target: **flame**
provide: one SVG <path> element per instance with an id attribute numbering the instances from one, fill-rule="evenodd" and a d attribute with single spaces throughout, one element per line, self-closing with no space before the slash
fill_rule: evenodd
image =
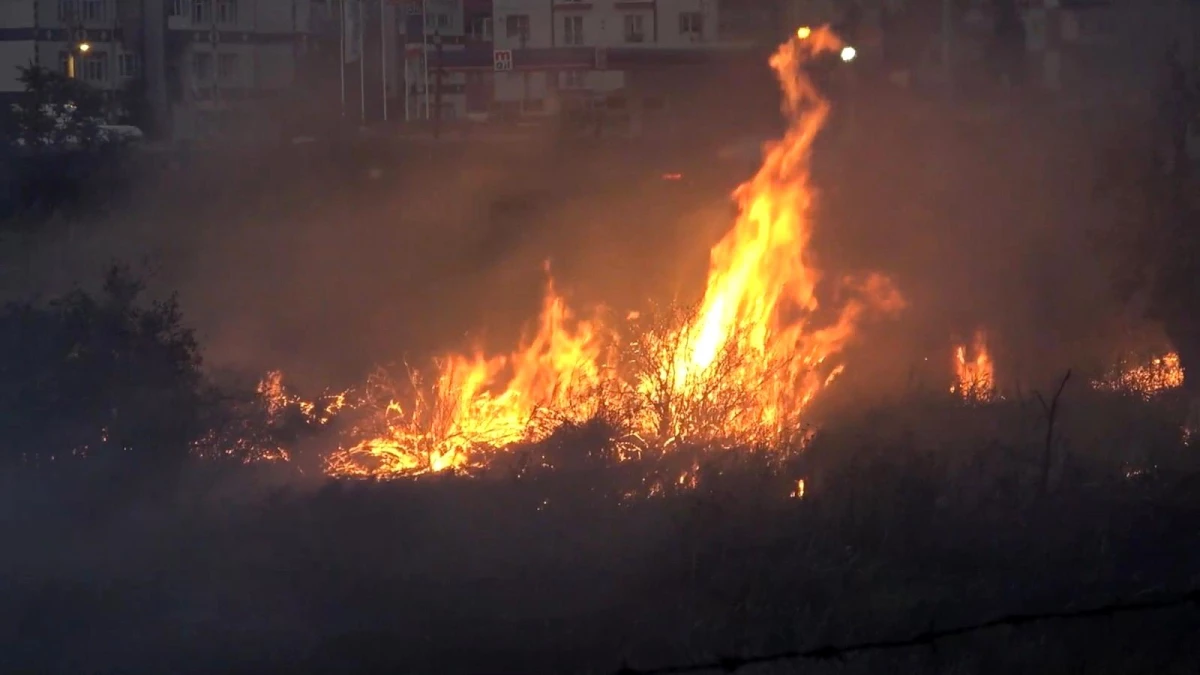
<path id="1" fill-rule="evenodd" d="M 768 145 L 761 170 L 732 194 L 740 210 L 733 228 L 711 251 L 708 280 L 697 309 L 617 345 L 597 322 L 576 320 L 550 283 L 535 336 L 508 356 L 444 356 L 431 389 L 412 373 L 408 395 L 386 397 L 373 434 L 328 458 L 328 472 L 339 475 L 409 475 L 483 467 L 491 455 L 515 444 L 545 439 L 561 421 L 579 422 L 618 407 L 630 436 L 661 447 L 692 441 L 723 446 L 796 444 L 808 436 L 801 414 L 817 394 L 840 374 L 844 366 L 832 361 L 850 341 L 867 310 L 897 311 L 905 304 L 890 282 L 880 275 L 842 279 L 838 287 L 851 297 L 819 320 L 816 288 L 821 278 L 810 257 L 812 190 L 808 180 L 811 147 L 831 110 L 801 68 L 815 54 L 840 50 L 843 44 L 827 29 L 801 30 L 770 58 L 783 92 L 783 112 L 790 124 L 784 138 Z M 681 487 L 695 484 L 695 470 L 678 478 Z"/>
<path id="2" fill-rule="evenodd" d="M 440 373 L 431 392 L 424 391 L 418 374 L 411 372 L 411 403 L 389 400 L 383 408 L 381 433 L 335 453 L 328 459 L 328 471 L 344 475 L 409 475 L 481 467 L 488 453 L 519 442 L 533 442 L 545 438 L 558 422 L 584 420 L 597 413 L 598 390 L 605 379 L 600 359 L 604 343 L 596 323 L 577 321 L 551 282 L 547 287 L 537 332 L 513 354 L 489 357 L 477 350 L 472 356 L 448 355 L 439 360 Z"/>
<path id="3" fill-rule="evenodd" d="M 811 147 L 830 112 L 829 102 L 820 95 L 800 67 L 815 54 L 839 49 L 842 45 L 830 30 L 799 30 L 796 38 L 784 44 L 770 59 L 783 91 L 783 112 L 790 123 L 784 138 L 767 146 L 764 161 L 756 175 L 733 192 L 740 213 L 733 228 L 712 250 L 705 294 L 695 317 L 664 341 L 674 346 L 651 377 L 642 376 L 638 389 L 644 394 L 667 390 L 675 407 L 713 404 L 726 393 L 740 392 L 738 405 L 706 426 L 719 427 L 742 442 L 771 442 L 799 429 L 799 415 L 816 394 L 841 372 L 842 367 L 827 364 L 828 358 L 840 351 L 851 338 L 864 310 L 873 305 L 890 311 L 902 308 L 903 301 L 887 279 L 875 274 L 860 282 L 848 278 L 846 285 L 868 298 L 847 303 L 833 324 L 814 329 L 813 314 L 820 308 L 815 291 L 821 276 L 813 266 L 808 246 L 812 232 L 810 212 L 815 194 L 808 181 Z M 684 434 L 672 405 L 658 405 L 667 414 L 659 414 L 659 433 Z"/>
<path id="4" fill-rule="evenodd" d="M 1101 390 L 1130 393 L 1148 400 L 1160 393 L 1183 386 L 1185 372 L 1180 363 L 1178 352 L 1170 352 L 1138 364 L 1118 366 L 1106 376 L 1093 382 L 1094 387 Z"/>
<path id="5" fill-rule="evenodd" d="M 994 365 L 987 347 L 986 333 L 981 330 L 976 332 L 970 351 L 974 358 L 968 358 L 968 347 L 964 344 L 955 346 L 953 364 L 955 371 L 955 383 L 950 388 L 950 392 L 957 395 L 970 402 L 986 402 L 996 397 L 996 389 L 994 377 Z"/>

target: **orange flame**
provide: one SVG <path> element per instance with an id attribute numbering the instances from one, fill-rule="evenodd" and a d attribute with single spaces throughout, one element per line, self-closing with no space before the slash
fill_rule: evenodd
<path id="1" fill-rule="evenodd" d="M 1102 390 L 1123 392 L 1134 394 L 1148 400 L 1160 393 L 1183 386 L 1185 374 L 1177 352 L 1170 352 L 1139 364 L 1118 367 L 1106 377 L 1093 382 L 1094 387 Z"/>
<path id="2" fill-rule="evenodd" d="M 815 192 L 808 183 L 810 150 L 831 109 L 800 67 L 814 55 L 837 50 L 843 45 L 830 30 L 799 30 L 796 38 L 784 44 L 770 60 L 783 90 L 783 112 L 791 124 L 783 139 L 767 145 L 764 161 L 757 174 L 734 192 L 740 213 L 733 230 L 712 249 L 707 287 L 698 313 L 672 342 L 679 346 L 671 356 L 674 394 L 684 399 L 706 396 L 712 378 L 728 379 L 731 386 L 742 388 L 751 398 L 738 412 L 740 420 L 722 419 L 721 424 L 744 441 L 780 440 L 780 434 L 797 430 L 798 416 L 817 393 L 841 372 L 841 366 L 826 366 L 827 359 L 840 351 L 851 338 L 864 311 L 871 305 L 894 312 L 905 304 L 888 280 L 875 274 L 862 281 L 847 280 L 846 285 L 867 298 L 846 303 L 835 324 L 814 329 L 812 318 L 819 305 L 815 291 L 820 275 L 812 265 L 808 246 L 812 231 L 810 212 Z M 722 367 L 721 360 L 732 355 L 731 362 Z"/>
<path id="3" fill-rule="evenodd" d="M 950 392 L 972 402 L 985 402 L 996 398 L 996 389 L 994 375 L 994 365 L 987 347 L 986 334 L 982 331 L 976 331 L 971 349 L 974 357 L 969 359 L 967 344 L 955 346 L 953 364 L 955 371 L 955 384 L 950 387 Z"/>
<path id="4" fill-rule="evenodd" d="M 414 380 L 411 404 L 390 400 L 383 411 L 383 431 L 376 436 L 334 454 L 327 460 L 330 473 L 349 475 L 409 475 L 480 466 L 488 453 L 520 441 L 538 441 L 550 432 L 557 421 L 582 421 L 596 412 L 597 390 L 602 382 L 601 341 L 594 323 L 576 320 L 551 283 L 545 297 L 537 333 L 510 356 L 487 357 L 478 351 L 472 356 L 452 355 L 440 359 L 440 372 L 432 395 L 422 391 L 419 380 Z"/>
<path id="5" fill-rule="evenodd" d="M 517 443 L 541 440 L 563 421 L 579 421 L 623 405 L 625 430 L 636 437 L 648 436 L 661 447 L 687 440 L 733 444 L 780 444 L 804 438 L 800 414 L 817 393 L 841 372 L 842 366 L 829 361 L 848 344 L 867 309 L 899 310 L 905 304 L 888 280 L 878 275 L 844 280 L 840 287 L 852 294 L 831 323 L 816 322 L 818 274 L 810 258 L 812 190 L 807 180 L 811 146 L 831 109 L 800 68 L 810 57 L 842 47 L 832 32 L 822 29 L 805 32 L 782 46 L 770 60 L 783 90 L 783 111 L 791 125 L 782 139 L 768 146 L 762 169 L 733 193 L 740 212 L 732 231 L 711 251 L 709 278 L 698 311 L 665 329 L 643 333 L 623 345 L 614 345 L 594 322 L 576 320 L 551 285 L 544 301 L 539 328 L 534 337 L 511 355 L 488 358 L 482 354 L 445 357 L 430 394 L 414 379 L 411 396 L 389 398 L 376 422 L 382 426 L 366 440 L 330 456 L 327 471 L 339 475 L 407 475 L 484 466 L 491 454 Z M 614 352 L 643 354 L 634 372 L 620 372 L 604 364 Z M 695 481 L 694 472 L 679 478 L 685 486 Z"/>

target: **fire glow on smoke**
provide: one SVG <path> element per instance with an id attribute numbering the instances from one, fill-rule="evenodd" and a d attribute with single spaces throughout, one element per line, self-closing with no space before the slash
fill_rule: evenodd
<path id="1" fill-rule="evenodd" d="M 817 322 L 819 272 L 812 263 L 809 167 L 811 146 L 831 111 L 802 68 L 815 55 L 839 50 L 843 45 L 829 30 L 804 30 L 779 48 L 769 61 L 780 82 L 788 128 L 783 138 L 767 145 L 761 169 L 732 194 L 740 212 L 726 236 L 711 250 L 709 270 L 701 301 L 693 308 L 643 317 L 634 314 L 618 326 L 573 312 L 550 278 L 535 327 L 510 354 L 486 354 L 482 350 L 439 357 L 430 376 L 412 368 L 401 375 L 379 372 L 350 400 L 347 394 L 328 395 L 320 405 L 300 406 L 307 420 L 324 425 L 330 412 L 353 408 L 359 420 L 347 433 L 348 441 L 325 460 L 329 475 L 386 478 L 482 469 L 517 446 L 546 440 L 560 428 L 601 420 L 619 436 L 612 439 L 617 461 L 691 445 L 713 448 L 769 448 L 781 454 L 803 446 L 810 431 L 804 420 L 810 404 L 845 368 L 839 357 L 869 315 L 894 315 L 905 303 L 888 279 L 878 274 L 840 278 L 840 296 L 850 298 L 829 312 L 833 320 Z M 954 347 L 952 395 L 980 405 L 998 399 L 994 365 L 983 330 L 970 343 Z M 1156 391 L 1183 382 L 1177 358 L 1162 358 L 1157 374 L 1124 374 L 1110 386 L 1121 390 Z M 649 486 L 648 495 L 668 485 L 695 486 L 698 465 Z M 259 394 L 282 405 L 295 403 L 274 374 Z M 806 483 L 798 479 L 791 496 L 802 499 Z"/>
<path id="2" fill-rule="evenodd" d="M 694 310 L 648 322 L 612 328 L 574 314 L 550 282 L 536 330 L 509 355 L 453 354 L 438 360 L 436 373 L 427 381 L 414 372 L 402 388 L 381 379 L 372 386 L 395 389 L 395 396 L 376 396 L 379 412 L 362 432 L 363 439 L 332 454 L 326 470 L 333 475 L 408 475 L 485 466 L 491 456 L 515 444 L 543 440 L 560 425 L 603 417 L 625 432 L 630 453 L 651 445 L 662 449 L 691 442 L 721 446 L 787 446 L 804 439 L 804 413 L 810 401 L 844 369 L 837 358 L 869 311 L 891 313 L 903 308 L 903 300 L 887 279 L 878 275 L 842 279 L 842 288 L 851 299 L 838 308 L 834 322 L 815 324 L 817 272 L 808 249 L 811 235 L 809 165 L 811 146 L 831 110 L 804 72 L 803 65 L 816 55 L 841 49 L 841 41 L 827 29 L 801 32 L 780 47 L 769 61 L 780 81 L 788 130 L 782 139 L 768 145 L 761 169 L 733 193 L 740 212 L 732 228 L 711 252 L 709 273 L 702 300 Z"/>

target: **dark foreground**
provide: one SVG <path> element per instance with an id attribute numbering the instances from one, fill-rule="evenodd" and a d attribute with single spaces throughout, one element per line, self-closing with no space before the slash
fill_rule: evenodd
<path id="1" fill-rule="evenodd" d="M 1200 489 L 1193 450 L 1179 446 L 1166 419 L 1169 406 L 1082 395 L 1070 400 L 1051 450 L 1052 471 L 1043 475 L 1044 441 L 1036 407 L 1012 401 L 978 409 L 929 398 L 835 423 L 802 458 L 773 471 L 753 456 L 706 455 L 699 489 L 623 503 L 617 496 L 672 461 L 605 467 L 586 436 L 555 446 L 560 470 L 535 475 L 372 483 L 332 483 L 297 475 L 287 467 L 196 464 L 158 483 L 136 482 L 99 465 L 54 472 L 11 472 L 5 476 L 0 628 L 9 637 L 0 653 L 4 672 L 69 673 L 517 673 L 614 672 L 623 664 L 648 667 L 815 646 L 899 638 L 1015 612 L 1049 612 L 1181 592 L 1200 583 Z M 926 646 L 852 657 L 844 661 L 763 666 L 778 671 L 900 672 L 1183 673 L 1200 667 L 1200 610 L 1187 604 L 1162 611 L 992 629 Z M 803 499 L 788 498 L 794 474 L 808 477 Z"/>

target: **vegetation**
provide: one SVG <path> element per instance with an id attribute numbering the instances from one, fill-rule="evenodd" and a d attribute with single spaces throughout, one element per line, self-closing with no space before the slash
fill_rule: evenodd
<path id="1" fill-rule="evenodd" d="M 24 88 L 24 101 L 12 105 L 3 130 L 8 142 L 3 150 L 8 159 L 7 176 L 0 176 L 8 185 L 8 203 L 3 203 L 4 192 L 0 190 L 0 215 L 6 229 L 36 225 L 56 215 L 75 218 L 108 206 L 119 190 L 127 162 L 123 138 L 114 135 L 104 124 L 123 115 L 113 110 L 104 93 L 86 83 L 46 68 L 32 65 L 21 69 L 19 79 Z M 141 95 L 135 90 L 127 101 L 136 103 Z"/>
<path id="2" fill-rule="evenodd" d="M 221 396 L 202 372 L 198 347 L 173 300 L 144 303 L 141 284 L 126 269 L 113 268 L 99 292 L 77 290 L 50 302 L 13 305 L 0 316 L 4 339 L 0 377 L 7 470 L 0 474 L 1 535 L 15 553 L 0 563 L 7 598 L 0 621 L 14 630 L 6 664 L 16 672 L 157 671 L 165 666 L 180 672 L 613 672 L 623 662 L 646 666 L 823 644 L 895 637 L 1018 611 L 1053 610 L 1197 585 L 1200 554 L 1197 454 L 1180 439 L 1175 403 L 1067 388 L 1050 435 L 1046 409 L 1032 397 L 971 406 L 942 394 L 913 392 L 899 405 L 842 415 L 822 428 L 805 451 L 780 462 L 773 453 L 684 447 L 621 462 L 612 431 L 602 421 L 564 427 L 541 445 L 515 450 L 511 467 L 471 479 L 448 476 L 390 482 L 305 482 L 285 463 L 224 464 L 196 451 L 197 442 L 255 434 L 256 447 L 302 442 L 304 423 L 227 389 Z M 1200 612 L 1187 608 L 1138 616 L 997 630 L 917 650 L 853 659 L 838 672 L 946 669 L 952 672 L 1182 672 L 1196 663 Z"/>
<path id="3" fill-rule="evenodd" d="M 1117 221 L 1098 228 L 1098 240 L 1116 263 L 1115 286 L 1124 298 L 1137 300 L 1150 318 L 1160 322 L 1178 351 L 1185 371 L 1200 371 L 1200 317 L 1193 311 L 1200 299 L 1200 231 L 1196 226 L 1200 219 L 1200 196 L 1188 152 L 1188 135 L 1198 110 L 1194 84 L 1173 47 L 1168 53 L 1158 91 L 1157 108 L 1147 113 L 1133 133 L 1127 128 L 1108 161 L 1109 171 L 1098 187 L 1098 194 L 1117 213 Z M 1186 385 L 1194 396 L 1200 395 L 1200 378 L 1189 378 Z"/>

